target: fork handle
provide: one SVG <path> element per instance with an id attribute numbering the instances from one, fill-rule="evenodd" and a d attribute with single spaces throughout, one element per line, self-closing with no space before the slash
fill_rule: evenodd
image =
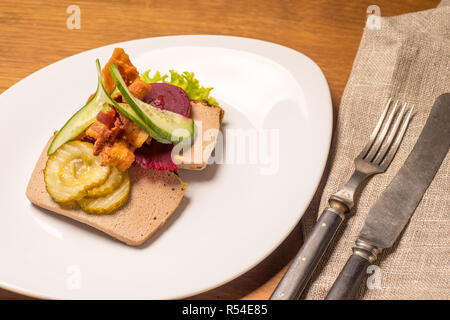
<path id="1" fill-rule="evenodd" d="M 325 209 L 315 225 L 311 233 L 295 257 L 287 271 L 272 294 L 269 300 L 294 300 L 299 298 L 310 278 L 314 270 L 342 222 L 344 218 L 343 214 L 331 208 Z"/>

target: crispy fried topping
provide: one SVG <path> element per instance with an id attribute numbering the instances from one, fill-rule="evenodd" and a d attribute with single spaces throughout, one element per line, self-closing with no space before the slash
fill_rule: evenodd
<path id="1" fill-rule="evenodd" d="M 118 117 L 116 117 L 114 123 L 114 124 L 111 129 L 107 129 L 102 132 L 102 135 L 97 138 L 95 144 L 94 143 L 93 153 L 94 155 L 98 155 L 102 153 L 103 149 L 107 146 L 113 145 L 117 139 L 118 141 L 119 136 L 123 131 L 125 127 Z"/>
<path id="2" fill-rule="evenodd" d="M 118 110 L 118 115 L 124 126 L 124 132 L 122 138 L 128 142 L 133 148 L 133 149 L 141 147 L 144 142 L 146 142 L 148 138 L 152 139 L 142 128 L 127 117 Z"/>
<path id="3" fill-rule="evenodd" d="M 115 120 L 116 113 L 115 109 L 111 109 L 109 110 L 102 110 L 98 113 L 96 117 L 97 121 L 98 121 L 104 124 L 110 129 Z"/>
<path id="4" fill-rule="evenodd" d="M 128 86 L 128 88 L 133 95 L 140 100 L 143 100 L 147 94 L 151 91 L 152 88 L 151 85 L 145 82 L 138 78 L 132 83 L 132 84 Z"/>
<path id="5" fill-rule="evenodd" d="M 102 165 L 111 165 L 116 167 L 120 170 L 123 171 L 127 169 L 131 166 L 134 161 L 135 157 L 133 152 L 129 148 L 128 144 L 124 140 L 120 140 L 115 142 L 111 146 L 107 145 L 102 151 L 100 155 L 102 156 Z"/>
<path id="6" fill-rule="evenodd" d="M 87 136 L 96 140 L 103 135 L 106 130 L 108 130 L 108 127 L 102 123 L 98 121 L 95 121 L 85 132 L 86 136 Z"/>
<path id="7" fill-rule="evenodd" d="M 103 68 L 102 72 L 105 88 L 110 94 L 113 91 L 115 84 L 109 71 L 109 67 L 113 62 L 119 70 L 122 77 L 127 85 L 127 86 L 134 82 L 138 77 L 139 79 L 139 74 L 137 70 L 130 61 L 129 57 L 122 48 L 115 48 L 112 56 L 108 62 Z"/>

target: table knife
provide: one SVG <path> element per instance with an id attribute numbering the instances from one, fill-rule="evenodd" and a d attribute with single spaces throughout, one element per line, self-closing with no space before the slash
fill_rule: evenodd
<path id="1" fill-rule="evenodd" d="M 399 237 L 414 212 L 448 152 L 450 145 L 450 92 L 437 97 L 424 127 L 414 147 L 405 162 L 389 185 L 372 207 L 353 248 L 353 252 L 326 297 L 327 300 L 345 300 L 354 299 L 363 280 L 368 266 L 376 260 L 378 255 L 383 249 L 391 247 Z"/>

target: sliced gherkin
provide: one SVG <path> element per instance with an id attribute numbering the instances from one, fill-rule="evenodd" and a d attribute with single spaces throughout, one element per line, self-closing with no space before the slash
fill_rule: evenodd
<path id="1" fill-rule="evenodd" d="M 104 183 L 109 176 L 110 170 L 110 166 L 101 166 L 101 158 L 93 155 L 93 144 L 79 141 L 72 141 L 63 145 L 48 158 L 44 172 L 44 178 L 47 190 L 54 200 L 58 202 L 67 202 L 80 199 L 86 195 L 88 190 Z"/>
<path id="2" fill-rule="evenodd" d="M 121 183 L 125 175 L 126 174 L 115 167 L 111 167 L 111 171 L 108 177 L 104 183 L 91 189 L 87 190 L 87 196 L 90 197 L 98 197 L 106 195 L 110 193 L 115 190 L 117 186 Z"/>
<path id="3" fill-rule="evenodd" d="M 107 214 L 112 212 L 118 208 L 125 203 L 128 197 L 130 190 L 130 179 L 128 173 L 126 172 L 120 185 L 112 192 L 104 196 L 92 198 L 91 197 L 87 197 L 80 199 L 77 201 L 80 206 L 85 212 L 93 214 Z"/>

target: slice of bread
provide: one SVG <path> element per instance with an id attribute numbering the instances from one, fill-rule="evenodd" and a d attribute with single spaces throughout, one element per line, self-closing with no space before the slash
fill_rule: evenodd
<path id="1" fill-rule="evenodd" d="M 196 126 L 201 126 L 201 132 L 197 132 L 194 142 L 189 150 L 189 154 L 185 155 L 175 155 L 174 158 L 178 167 L 182 169 L 195 170 L 201 170 L 205 168 L 217 141 L 217 137 L 224 114 L 224 110 L 218 106 L 214 106 L 207 103 L 206 101 L 192 100 L 191 103 L 191 118 L 196 122 Z"/>
<path id="2" fill-rule="evenodd" d="M 81 222 L 100 230 L 117 239 L 133 246 L 141 245 L 160 227 L 165 223 L 175 210 L 184 196 L 186 185 L 176 173 L 168 171 L 147 170 L 132 166 L 129 170 L 131 181 L 131 191 L 127 203 L 111 214 L 103 215 L 93 215 L 85 213 L 76 204 L 68 205 L 60 205 L 51 198 L 46 189 L 43 172 L 47 159 L 46 151 L 48 147 L 48 143 L 36 164 L 26 190 L 26 195 L 31 202 L 38 206 Z"/>

